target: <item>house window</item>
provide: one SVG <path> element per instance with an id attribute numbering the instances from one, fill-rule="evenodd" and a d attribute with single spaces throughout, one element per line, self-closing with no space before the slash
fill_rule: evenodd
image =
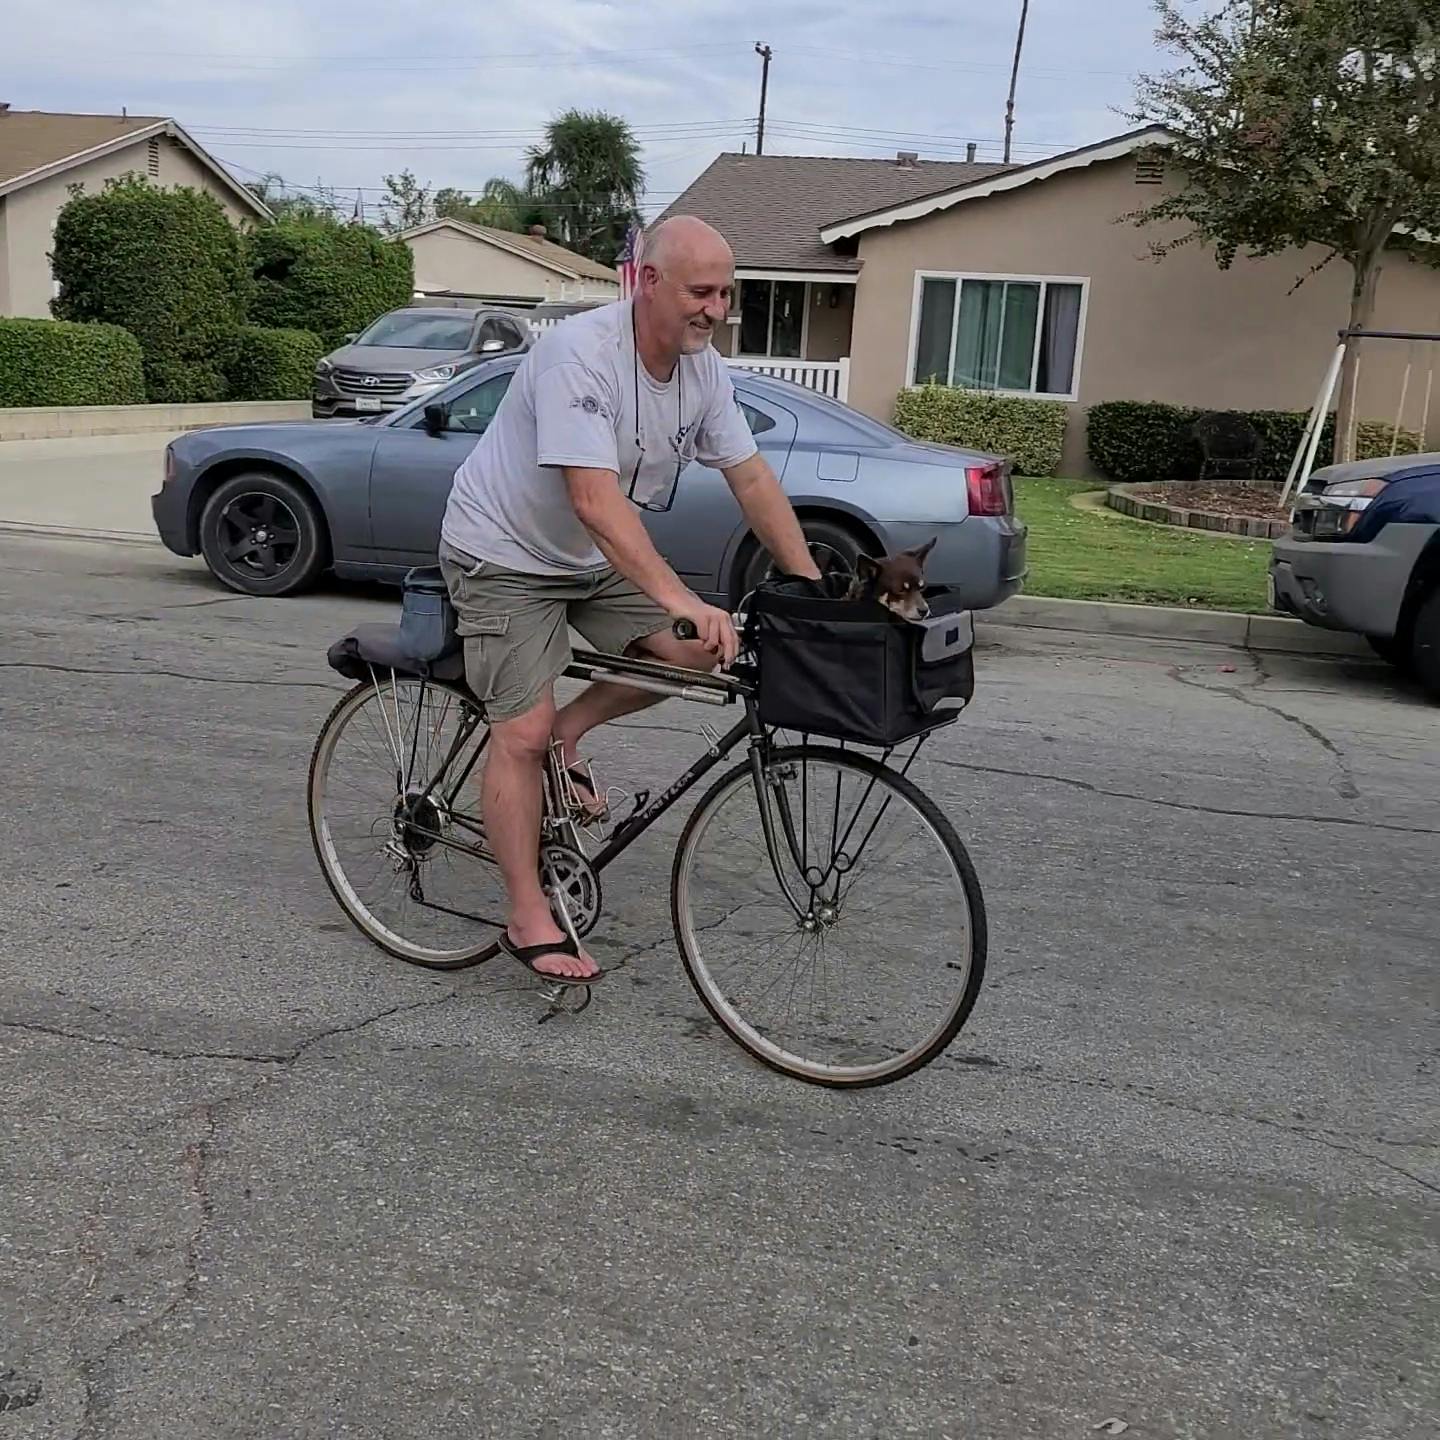
<path id="1" fill-rule="evenodd" d="M 779 281 L 746 279 L 740 283 L 740 324 L 739 353 L 743 355 L 783 358 L 800 358 L 803 354 L 806 284 L 802 281 Z"/>
<path id="2" fill-rule="evenodd" d="M 920 277 L 915 320 L 915 341 L 911 383 L 935 382 L 970 389 L 1075 398 L 1078 377 L 1085 287 L 1084 281 L 1028 277 L 1005 277 L 927 274 Z"/>

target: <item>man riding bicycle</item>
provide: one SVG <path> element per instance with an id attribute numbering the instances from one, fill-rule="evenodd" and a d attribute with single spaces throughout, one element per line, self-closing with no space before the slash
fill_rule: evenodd
<path id="1" fill-rule="evenodd" d="M 557 711 L 553 684 L 570 662 L 569 625 L 599 651 L 636 654 L 703 671 L 734 660 L 739 644 L 728 612 L 701 602 L 657 552 L 636 508 L 668 509 L 685 466 L 692 460 L 722 471 L 750 527 L 784 573 L 819 579 L 797 518 L 738 407 L 727 364 L 710 343 L 731 307 L 734 255 L 719 232 L 692 216 L 663 220 L 647 237 L 632 298 L 571 317 L 546 333 L 526 355 L 485 434 L 457 472 L 442 526 L 439 559 L 459 620 L 467 682 L 485 708 L 491 734 L 481 796 L 486 834 L 510 898 L 501 948 L 539 975 L 576 984 L 600 979 L 601 967 L 560 929 L 542 890 L 537 868 L 545 755 L 558 740 L 567 768 L 578 764 L 578 742 L 593 727 L 664 698 L 613 683 L 596 683 Z M 682 642 L 670 629 L 679 618 L 692 621 L 700 638 Z M 601 804 L 578 769 L 571 775 L 584 799 Z"/>

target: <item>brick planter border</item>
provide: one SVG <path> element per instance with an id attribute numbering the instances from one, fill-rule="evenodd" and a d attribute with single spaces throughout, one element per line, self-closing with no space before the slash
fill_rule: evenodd
<path id="1" fill-rule="evenodd" d="M 1132 491 L 1140 486 L 1116 485 L 1107 489 L 1106 502 L 1108 507 L 1131 517 L 1180 528 L 1188 528 L 1249 538 L 1276 539 L 1284 537 L 1290 529 L 1289 521 L 1227 515 L 1135 498 Z M 1142 488 L 1153 488 L 1157 483 L 1169 491 L 1182 495 L 1192 482 L 1173 482 L 1149 482 Z M 1245 482 L 1252 488 L 1282 489 L 1278 482 Z"/>

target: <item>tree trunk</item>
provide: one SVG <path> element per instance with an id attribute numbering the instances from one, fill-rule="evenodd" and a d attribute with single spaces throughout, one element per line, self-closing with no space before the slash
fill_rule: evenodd
<path id="1" fill-rule="evenodd" d="M 1354 459 L 1356 426 L 1358 418 L 1358 383 L 1361 351 L 1364 341 L 1352 338 L 1347 341 L 1341 370 L 1340 393 L 1337 407 L 1333 457 L 1334 463 L 1344 463 Z M 1349 322 L 1350 328 L 1367 328 L 1373 319 L 1380 271 L 1380 251 L 1359 255 L 1354 262 L 1354 280 Z"/>

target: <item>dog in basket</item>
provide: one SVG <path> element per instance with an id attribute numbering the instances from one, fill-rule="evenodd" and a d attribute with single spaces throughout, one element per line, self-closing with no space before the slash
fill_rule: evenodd
<path id="1" fill-rule="evenodd" d="M 843 598 L 850 600 L 872 599 L 905 621 L 918 621 L 927 618 L 930 612 L 924 593 L 924 568 L 926 560 L 937 539 L 933 537 L 925 545 L 876 558 L 863 553 L 857 557 L 854 575 Z"/>

